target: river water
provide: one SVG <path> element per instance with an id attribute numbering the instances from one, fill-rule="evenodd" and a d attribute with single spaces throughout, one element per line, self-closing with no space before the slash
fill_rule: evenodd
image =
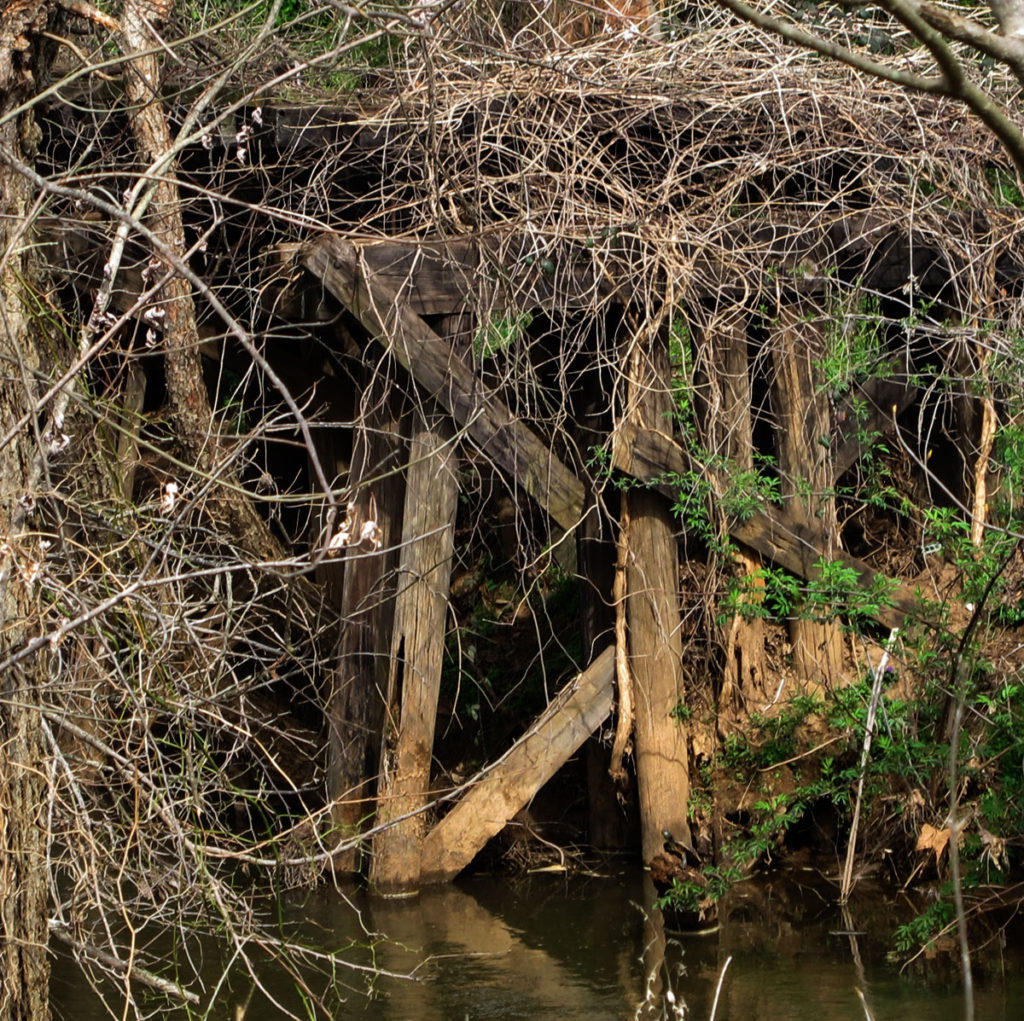
<path id="1" fill-rule="evenodd" d="M 887 960 L 894 927 L 921 907 L 890 887 L 860 884 L 845 916 L 835 904 L 835 890 L 814 872 L 791 872 L 750 880 L 735 887 L 723 902 L 718 929 L 702 934 L 675 932 L 652 906 L 652 889 L 640 873 L 589 875 L 538 874 L 515 879 L 478 878 L 405 900 L 385 900 L 323 888 L 285 897 L 276 905 L 279 935 L 318 947 L 325 957 L 301 965 L 302 989 L 280 966 L 252 951 L 259 963 L 256 982 L 236 965 L 226 970 L 221 950 L 208 944 L 200 949 L 203 970 L 202 1009 L 162 1013 L 165 1018 L 207 1017 L 235 1021 L 271 1021 L 292 1012 L 306 1018 L 315 999 L 334 1017 L 382 1021 L 615 1021 L 663 1019 L 708 1019 L 725 962 L 716 1021 L 862 1021 L 870 1015 L 877 1021 L 943 1021 L 964 1016 L 954 955 L 948 950 L 903 971 Z M 1017 1021 L 1024 1016 L 1021 946 L 993 941 L 978 957 L 978 1021 Z M 53 979 L 56 1016 L 78 1019 L 106 1017 L 92 992 L 74 980 L 74 969 L 58 965 Z"/>

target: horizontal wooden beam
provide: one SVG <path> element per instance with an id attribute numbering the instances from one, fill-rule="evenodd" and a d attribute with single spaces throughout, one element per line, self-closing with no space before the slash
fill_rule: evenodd
<path id="1" fill-rule="evenodd" d="M 484 391 L 473 369 L 408 306 L 403 293 L 370 274 L 357 249 L 342 237 L 328 235 L 309 247 L 302 258 L 305 266 L 323 281 L 325 287 L 362 322 L 368 331 L 390 350 L 428 396 L 437 400 L 491 460 L 519 483 L 557 523 L 567 530 L 576 526 L 582 517 L 586 494 L 581 480 L 550 450 L 550 445 L 516 418 L 495 392 Z"/>
<path id="2" fill-rule="evenodd" d="M 446 238 L 362 240 L 350 250 L 362 269 L 375 280 L 403 295 L 410 310 L 420 315 L 444 315 L 484 309 L 491 313 L 514 312 L 594 310 L 603 303 L 625 304 L 636 300 L 637 266 L 644 260 L 644 245 L 633 228 L 595 227 L 591 238 L 583 225 L 578 236 L 542 237 L 506 224 L 479 233 Z M 789 291 L 821 296 L 835 289 L 833 277 L 808 270 L 808 264 L 832 265 L 839 257 L 866 258 L 892 230 L 890 225 L 874 221 L 865 214 L 847 216 L 811 229 L 806 215 L 795 214 L 737 231 L 730 250 L 759 250 L 762 267 L 749 270 L 747 279 L 737 279 L 734 260 L 712 247 L 680 240 L 676 255 L 689 280 L 701 282 L 718 301 L 727 296 L 742 304 L 748 299 L 754 276 L 764 277 L 774 292 L 780 272 Z M 263 252 L 271 264 L 287 262 L 297 245 L 288 244 Z M 304 304 L 304 300 L 291 295 L 285 307 Z"/>
<path id="3" fill-rule="evenodd" d="M 581 674 L 563 688 L 545 710 L 506 754 L 429 833 L 424 843 L 421 860 L 421 883 L 450 881 L 468 865 L 489 839 L 502 830 L 610 714 L 614 700 L 614 647 L 609 647 Z"/>
<path id="4" fill-rule="evenodd" d="M 336 247 L 332 253 L 338 267 L 363 273 L 377 284 L 401 294 L 409 310 L 419 315 L 449 315 L 484 309 L 496 315 L 503 311 L 568 311 L 594 308 L 604 300 L 613 300 L 629 280 L 628 260 L 622 257 L 598 262 L 591 254 L 585 261 L 556 263 L 537 255 L 537 246 L 528 234 L 514 235 L 507 233 L 482 239 L 461 236 L 448 239 L 399 241 L 393 240 L 366 241 L 349 245 L 348 251 Z M 265 255 L 271 263 L 284 263 L 298 246 L 282 245 Z"/>

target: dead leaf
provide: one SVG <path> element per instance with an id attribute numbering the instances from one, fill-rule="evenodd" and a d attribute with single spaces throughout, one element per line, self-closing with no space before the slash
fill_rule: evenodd
<path id="1" fill-rule="evenodd" d="M 1008 857 L 1005 846 L 1005 840 L 987 830 L 978 822 L 978 830 L 983 848 L 981 856 L 981 861 L 987 861 L 1000 870 L 1004 870 L 1008 865 Z"/>
<path id="2" fill-rule="evenodd" d="M 925 822 L 922 826 L 915 848 L 918 851 L 934 851 L 937 862 L 947 846 L 951 833 L 949 828 L 938 829 Z"/>

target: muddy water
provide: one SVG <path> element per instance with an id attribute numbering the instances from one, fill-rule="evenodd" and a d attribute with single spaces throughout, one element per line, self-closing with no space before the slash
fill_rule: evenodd
<path id="1" fill-rule="evenodd" d="M 885 960 L 893 928 L 913 907 L 888 888 L 861 885 L 845 917 L 834 905 L 834 890 L 813 873 L 790 873 L 740 884 L 724 902 L 719 929 L 700 935 L 675 931 L 650 904 L 652 893 L 638 874 L 566 878 L 541 874 L 517 880 L 480 879 L 425 893 L 415 900 L 382 900 L 324 890 L 287 898 L 277 906 L 279 935 L 303 939 L 345 963 L 335 969 L 325 958 L 304 965 L 302 993 L 279 965 L 261 959 L 255 983 L 236 967 L 215 997 L 212 993 L 225 968 L 214 947 L 203 947 L 205 994 L 199 1016 L 256 1021 L 283 1017 L 285 1007 L 305 1018 L 309 1000 L 320 999 L 334 1017 L 384 1021 L 495 1021 L 514 1018 L 541 1021 L 611 1021 L 690 1018 L 707 1020 L 724 962 L 731 957 L 716 1015 L 719 1021 L 864 1021 L 859 989 L 876 1021 L 961 1018 L 962 1005 L 952 958 L 922 964 L 903 974 Z M 1010 978 L 980 978 L 976 1017 L 993 1021 L 1024 1018 L 1024 982 L 1020 977 L 1021 947 L 991 945 L 984 956 L 989 973 L 1005 968 Z M 78 1019 L 104 1016 L 93 996 L 78 984 L 67 984 L 71 969 L 55 968 L 54 999 L 58 1016 Z"/>

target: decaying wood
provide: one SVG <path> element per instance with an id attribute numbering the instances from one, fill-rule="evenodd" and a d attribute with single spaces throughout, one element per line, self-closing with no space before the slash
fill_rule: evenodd
<path id="1" fill-rule="evenodd" d="M 336 266 L 354 276 L 363 274 L 385 289 L 401 293 L 409 311 L 419 315 L 458 315 L 479 307 L 498 313 L 509 310 L 566 311 L 593 309 L 595 302 L 626 295 L 629 285 L 629 260 L 623 251 L 610 260 L 588 262 L 556 267 L 552 273 L 535 264 L 535 240 L 526 232 L 513 236 L 503 234 L 479 240 L 460 237 L 422 241 L 371 241 L 332 251 L 331 256 Z M 308 286 L 297 280 L 276 289 L 281 313 L 312 306 Z M 287 244 L 268 251 L 270 263 L 283 269 L 298 255 L 301 259 L 308 246 Z"/>
<path id="2" fill-rule="evenodd" d="M 553 454 L 548 444 L 520 422 L 495 394 L 481 392 L 479 381 L 468 365 L 423 320 L 408 309 L 401 293 L 368 276 L 352 243 L 332 234 L 316 243 L 305 255 L 304 263 L 342 304 L 356 315 L 371 334 L 384 343 L 429 396 L 437 400 L 494 463 L 511 475 L 565 530 L 578 525 L 585 502 L 585 491 L 578 477 Z"/>
<path id="3" fill-rule="evenodd" d="M 564 687 L 526 732 L 465 796 L 429 833 L 424 843 L 421 861 L 421 879 L 423 883 L 449 881 L 468 865 L 489 839 L 501 831 L 507 823 L 554 774 L 608 716 L 613 706 L 614 648 L 608 647 L 585 671 Z"/>
<path id="4" fill-rule="evenodd" d="M 424 819 L 418 811 L 427 805 L 437 708 L 441 680 L 458 488 L 451 430 L 443 423 L 422 422 L 415 430 L 410 443 L 401 557 L 396 580 L 395 615 L 391 647 L 391 663 L 375 825 L 384 826 L 375 837 L 370 868 L 370 884 L 378 892 L 412 892 L 418 884 Z"/>
<path id="5" fill-rule="evenodd" d="M 616 685 L 617 691 L 616 726 L 610 761 L 609 773 L 617 785 L 624 786 L 627 776 L 623 760 L 628 752 L 634 724 L 633 685 L 629 664 L 628 638 L 626 620 L 626 597 L 627 593 L 626 576 L 629 551 L 629 521 L 628 496 L 624 491 L 621 497 L 620 526 L 612 597 L 615 613 Z"/>
<path id="6" fill-rule="evenodd" d="M 729 494 L 736 472 L 751 476 L 754 468 L 747 328 L 746 316 L 742 307 L 735 307 L 712 322 L 703 336 L 701 365 L 707 392 L 699 404 L 707 448 L 715 456 L 710 481 L 718 498 Z M 718 727 L 721 734 L 727 733 L 743 709 L 763 701 L 766 695 L 765 628 L 760 616 L 737 613 L 718 627 L 724 653 L 723 677 L 719 701 Z M 732 570 L 744 584 L 744 599 L 757 602 L 764 588 L 761 557 L 756 551 L 743 547 L 735 556 Z M 716 527 L 727 530 L 729 525 L 719 511 Z"/>
<path id="7" fill-rule="evenodd" d="M 639 489 L 630 495 L 630 537 L 626 576 L 626 608 L 635 720 L 634 743 L 643 861 L 650 861 L 663 847 L 665 828 L 687 843 L 691 840 L 686 808 L 690 794 L 688 741 L 684 727 L 672 712 L 684 700 L 680 604 L 678 592 L 678 544 L 671 506 L 659 492 Z M 650 428 L 667 420 L 672 406 L 665 382 L 669 379 L 668 351 L 664 336 L 652 337 L 631 336 L 628 360 L 630 398 L 625 417 L 635 416 L 639 425 Z"/>
<path id="8" fill-rule="evenodd" d="M 342 588 L 341 623 L 337 661 L 328 702 L 328 759 L 327 784 L 333 825 L 339 838 L 349 838 L 360 832 L 373 810 L 384 693 L 387 684 L 393 602 L 390 596 L 391 574 L 396 558 L 396 536 L 400 534 L 403 496 L 396 439 L 399 431 L 394 403 L 381 380 L 373 379 L 367 382 L 356 432 L 349 483 L 353 495 L 350 511 L 352 537 L 346 552 Z M 359 869 L 359 851 L 354 846 L 339 853 L 332 864 L 337 872 L 353 872 Z"/>
<path id="9" fill-rule="evenodd" d="M 729 534 L 770 560 L 801 578 L 812 580 L 820 574 L 816 565 L 826 554 L 820 543 L 820 536 L 791 519 L 778 508 L 766 507 L 745 520 L 730 522 Z M 687 469 L 686 455 L 680 446 L 668 435 L 657 429 L 632 428 L 625 424 L 620 427 L 624 437 L 621 444 L 614 447 L 613 460 L 616 467 L 647 483 L 672 500 L 677 495 L 665 476 L 684 473 Z M 908 616 L 919 616 L 919 597 L 915 586 L 898 583 L 889 596 L 890 605 L 881 606 L 871 615 L 889 628 L 902 626 Z M 838 549 L 831 554 L 835 560 L 858 573 L 862 587 L 869 588 L 878 579 L 889 580 L 864 562 Z"/>
<path id="10" fill-rule="evenodd" d="M 475 237 L 364 241 L 344 251 L 331 252 L 339 268 L 368 275 L 385 288 L 402 294 L 410 311 L 418 315 L 461 314 L 472 308 L 491 311 L 592 311 L 598 303 L 630 301 L 636 284 L 635 266 L 644 256 L 635 238 L 626 233 L 602 241 L 600 252 L 587 248 L 544 268 L 537 259 L 536 237 L 528 231 L 509 232 L 506 228 Z M 765 266 L 806 270 L 807 265 L 828 265 L 844 259 L 865 260 L 871 259 L 874 276 L 894 275 L 902 281 L 906 263 L 905 242 L 891 224 L 868 213 L 848 213 L 824 228 L 816 213 L 774 209 L 771 224 L 737 224 L 730 248 L 762 251 Z M 296 259 L 307 259 L 308 246 L 286 242 L 263 253 L 273 270 L 269 283 L 275 296 L 269 300 L 281 314 L 301 320 L 315 319 L 318 296 L 298 280 L 291 280 L 286 267 Z M 713 248 L 680 240 L 677 255 L 695 278 L 714 282 L 719 294 L 742 303 L 748 295 L 749 283 L 736 280 L 732 260 Z M 803 295 L 822 295 L 834 288 L 834 279 L 800 271 L 789 284 Z M 268 124 L 280 117 L 293 118 L 298 112 L 267 106 L 262 115 Z M 345 133 L 344 122 L 352 119 L 351 111 L 337 111 L 331 129 Z M 914 240 L 919 253 L 932 250 L 924 239 Z M 311 121 L 330 111 L 306 111 L 304 116 Z M 312 124 L 295 129 L 315 133 L 320 129 Z M 762 284 L 774 278 L 766 272 Z M 812 218 L 819 229 L 809 229 Z M 358 130 L 369 131 L 365 123 Z"/>
<path id="11" fill-rule="evenodd" d="M 832 433 L 828 397 L 817 367 L 824 355 L 824 340 L 821 324 L 805 317 L 800 303 L 788 298 L 780 300 L 778 325 L 772 335 L 773 380 L 772 397 L 776 415 L 776 445 L 781 494 L 787 508 L 787 518 L 802 525 L 814 538 L 826 561 L 832 561 L 840 547 L 834 493 L 834 475 L 831 462 Z M 842 670 L 843 648 L 841 631 L 835 620 L 817 620 L 797 616 L 790 620 L 790 636 L 797 683 L 811 691 L 838 680 Z"/>

